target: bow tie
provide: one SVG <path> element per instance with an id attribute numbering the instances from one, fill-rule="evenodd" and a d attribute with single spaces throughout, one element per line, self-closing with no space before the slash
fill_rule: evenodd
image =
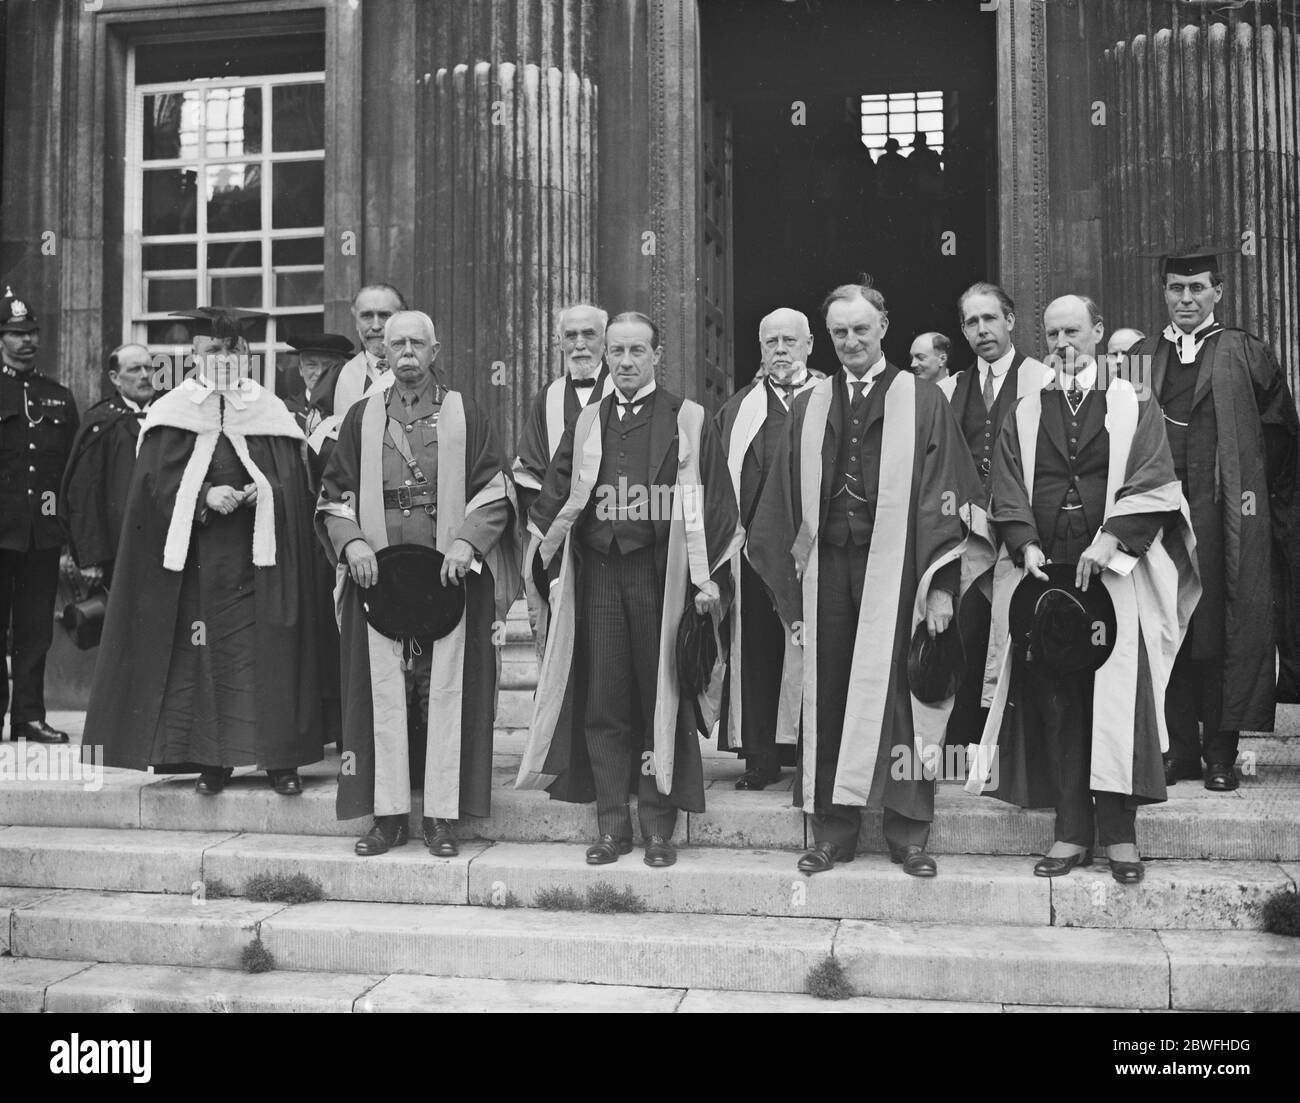
<path id="1" fill-rule="evenodd" d="M 593 378 L 589 379 L 572 379 L 571 382 L 574 387 L 580 389 L 589 389 L 594 387 L 596 380 Z"/>
<path id="2" fill-rule="evenodd" d="M 784 383 L 779 382 L 774 379 L 769 378 L 769 383 L 774 389 L 782 391 L 788 396 L 800 389 L 803 385 L 803 381 L 798 382 L 792 381 Z"/>

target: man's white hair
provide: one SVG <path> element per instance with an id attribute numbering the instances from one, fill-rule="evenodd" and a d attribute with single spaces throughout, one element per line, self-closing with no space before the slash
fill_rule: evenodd
<path id="1" fill-rule="evenodd" d="M 759 336 L 761 340 L 765 328 L 770 324 L 791 316 L 799 320 L 805 334 L 811 336 L 811 331 L 809 319 L 803 312 L 787 307 L 779 307 L 763 317 L 759 324 Z"/>
<path id="2" fill-rule="evenodd" d="M 608 325 L 609 315 L 606 311 L 592 304 L 579 302 L 567 305 L 558 309 L 555 316 L 555 328 L 557 339 L 563 339 L 564 321 L 567 315 L 573 311 L 581 309 L 591 310 L 595 313 L 599 321 L 599 329 L 602 336 Z"/>
<path id="3" fill-rule="evenodd" d="M 434 323 L 430 316 L 423 311 L 415 310 L 401 310 L 393 314 L 386 320 L 384 330 L 384 342 L 387 346 L 393 325 L 400 319 L 407 317 L 414 317 L 420 320 L 427 332 L 431 342 L 436 342 L 436 331 Z"/>

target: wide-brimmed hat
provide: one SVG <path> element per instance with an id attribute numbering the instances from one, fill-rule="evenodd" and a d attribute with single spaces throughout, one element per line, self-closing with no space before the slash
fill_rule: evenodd
<path id="1" fill-rule="evenodd" d="M 379 570 L 376 584 L 361 591 L 361 605 L 368 623 L 379 633 L 393 640 L 437 639 L 448 635 L 462 619 L 465 602 L 464 584 L 443 586 L 440 576 L 444 558 L 441 552 L 423 545 L 401 544 L 380 549 L 376 554 Z"/>
<path id="2" fill-rule="evenodd" d="M 1031 668 L 1044 675 L 1062 677 L 1095 671 L 1105 663 L 1115 646 L 1116 622 L 1114 607 L 1109 592 L 1099 576 L 1093 577 L 1086 592 L 1075 587 L 1076 566 L 1071 564 L 1048 564 L 1043 569 L 1049 579 L 1045 581 L 1027 573 L 1012 594 L 1009 615 L 1011 637 L 1017 656 Z"/>

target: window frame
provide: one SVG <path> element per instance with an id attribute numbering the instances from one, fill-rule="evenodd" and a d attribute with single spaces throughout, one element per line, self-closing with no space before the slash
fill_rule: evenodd
<path id="1" fill-rule="evenodd" d="M 212 270 L 208 263 L 207 245 L 227 241 L 258 241 L 262 251 L 261 268 L 217 269 L 224 276 L 260 276 L 262 286 L 260 308 L 268 313 L 264 340 L 250 343 L 250 352 L 261 356 L 262 384 L 274 390 L 277 361 L 292 352 L 279 329 L 280 317 L 323 317 L 327 308 L 325 245 L 329 215 L 327 199 L 322 225 L 273 229 L 274 166 L 284 163 L 320 163 L 324 189 L 329 187 L 328 69 L 305 72 L 205 78 L 137 85 L 135 78 L 137 49 L 158 43 L 145 35 L 128 43 L 126 59 L 126 124 L 123 188 L 123 260 L 122 341 L 142 343 L 156 351 L 164 351 L 147 340 L 148 323 L 168 318 L 168 311 L 148 310 L 146 278 L 149 271 L 193 277 L 198 305 L 210 305 Z M 144 158 L 145 100 L 150 95 L 212 89 L 225 87 L 260 88 L 264 100 L 262 152 L 256 154 L 209 156 L 206 142 L 199 142 L 196 158 Z M 206 183 L 208 166 L 255 163 L 265 171 L 260 200 L 260 230 L 207 232 Z M 144 173 L 152 169 L 191 168 L 196 168 L 196 212 L 194 233 L 145 235 L 143 231 Z M 319 84 L 327 110 L 320 149 L 274 152 L 274 87 Z M 276 275 L 299 272 L 321 273 L 322 302 L 306 306 L 280 306 L 276 299 Z M 150 270 L 144 267 L 143 249 L 148 245 L 187 244 L 195 245 L 195 269 Z M 321 264 L 275 266 L 273 243 L 284 240 L 321 240 Z M 186 39 L 190 42 L 222 38 L 215 32 Z M 174 355 L 181 350 L 170 345 L 165 351 Z"/>

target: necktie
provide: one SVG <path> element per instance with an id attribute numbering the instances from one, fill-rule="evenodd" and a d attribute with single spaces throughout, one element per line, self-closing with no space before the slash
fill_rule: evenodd
<path id="1" fill-rule="evenodd" d="M 1066 392 L 1066 398 L 1071 410 L 1072 414 L 1077 414 L 1080 407 L 1085 396 L 1085 392 L 1080 389 L 1078 385 L 1077 379 L 1075 379 L 1072 384 L 1071 388 Z"/>
<path id="2" fill-rule="evenodd" d="M 640 405 L 639 401 L 635 402 L 631 400 L 626 401 L 618 400 L 617 404 L 620 421 L 623 420 L 625 415 L 631 415 L 635 414 L 636 410 Z"/>
<path id="3" fill-rule="evenodd" d="M 996 395 L 994 387 L 994 377 L 991 367 L 986 373 L 985 380 L 982 392 L 982 396 L 986 411 L 991 410 L 996 400 Z"/>
<path id="4" fill-rule="evenodd" d="M 859 406 L 863 400 L 866 384 L 866 379 L 861 380 L 850 380 L 850 386 L 854 389 L 852 401 L 852 406 L 855 408 Z"/>

